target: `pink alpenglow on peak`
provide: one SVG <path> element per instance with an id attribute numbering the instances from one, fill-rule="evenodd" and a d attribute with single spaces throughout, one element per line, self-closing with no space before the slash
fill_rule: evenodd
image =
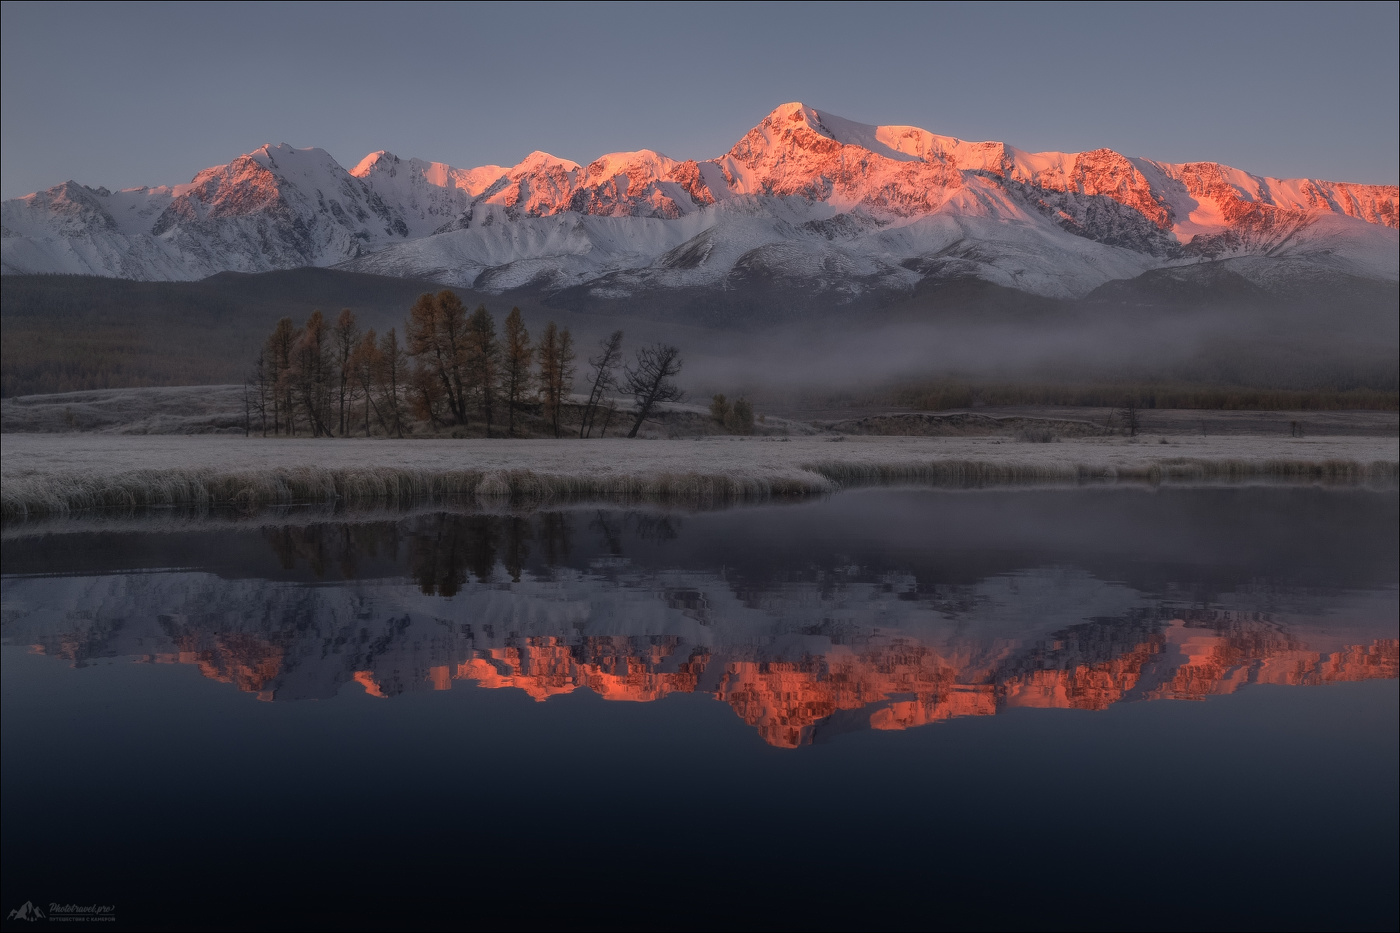
<path id="1" fill-rule="evenodd" d="M 58 272 L 185 280 L 227 270 L 253 272 L 307 266 L 330 266 L 488 288 L 590 286 L 606 280 L 610 295 L 641 287 L 727 287 L 756 274 L 857 292 L 863 289 L 909 290 L 926 276 L 968 276 L 1046 296 L 1075 297 L 1113 280 L 1168 266 L 1241 258 L 1310 264 L 1334 273 L 1397 281 L 1397 187 L 1261 176 L 1213 162 L 1173 164 L 1102 150 L 1030 153 L 999 142 L 972 142 L 915 127 L 866 125 L 792 101 L 773 110 L 720 157 L 680 161 L 651 150 L 609 153 L 583 165 L 536 150 L 515 165 L 466 168 L 374 151 L 347 172 L 324 150 L 271 145 L 198 173 L 188 184 L 112 192 L 68 182 L 3 204 L 5 274 Z"/>

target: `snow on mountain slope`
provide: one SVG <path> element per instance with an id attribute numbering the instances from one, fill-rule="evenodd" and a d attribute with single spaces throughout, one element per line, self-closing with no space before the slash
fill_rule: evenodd
<path id="1" fill-rule="evenodd" d="M 414 159 L 404 160 L 391 153 L 379 151 L 366 156 L 350 173 L 386 203 L 396 205 L 411 237 L 426 236 L 466 211 L 478 195 L 509 171 L 499 166 L 485 166 L 468 170 L 457 169 L 442 163 Z"/>
<path id="2" fill-rule="evenodd" d="M 871 289 L 905 291 L 924 277 L 974 277 L 1047 296 L 1078 297 L 1107 281 L 1174 264 L 1253 256 L 1390 281 L 1398 279 L 1396 187 L 1261 177 L 1215 163 L 1168 164 L 1107 151 L 1028 153 L 998 142 L 970 142 L 907 126 L 869 126 L 791 102 L 776 108 L 719 159 L 681 162 L 649 150 L 607 154 L 584 166 L 537 151 L 513 167 L 456 168 L 376 151 L 348 172 L 321 150 L 270 146 L 203 172 L 187 185 L 113 192 L 69 183 L 3 204 L 3 272 L 82 272 L 142 279 L 194 278 L 218 272 L 328 265 L 381 274 L 418 276 L 491 290 L 586 286 L 600 295 L 623 297 L 640 289 L 742 286 L 752 281 L 787 282 L 848 295 Z"/>
<path id="3" fill-rule="evenodd" d="M 265 146 L 226 165 L 203 170 L 188 184 L 171 187 L 129 189 L 115 193 L 70 182 L 2 204 L 4 272 L 59 272 L 106 275 L 140 279 L 192 279 L 223 271 L 255 272 L 312 265 L 327 265 L 350 259 L 408 235 L 408 227 L 399 209 L 390 207 L 363 182 L 349 174 L 321 149 L 294 149 L 288 145 Z"/>
<path id="4" fill-rule="evenodd" d="M 375 274 L 424 277 L 448 284 L 467 286 L 486 276 L 482 287 L 504 289 L 529 284 L 573 284 L 612 269 L 644 265 L 716 220 L 712 213 L 695 211 L 690 217 L 675 222 L 653 217 L 604 216 L 564 211 L 543 216 L 516 212 L 517 199 L 505 205 L 494 199 L 481 201 L 437 235 L 407 241 L 349 263 L 344 267 Z"/>

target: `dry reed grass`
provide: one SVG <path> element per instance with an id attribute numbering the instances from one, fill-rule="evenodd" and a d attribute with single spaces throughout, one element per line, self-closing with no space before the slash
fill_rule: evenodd
<path id="1" fill-rule="evenodd" d="M 955 487 L 1026 484 L 1247 482 L 1258 481 L 1346 484 L 1396 482 L 1400 472 L 1397 461 L 1196 458 L 1170 457 L 1132 464 L 1105 465 L 1068 459 L 1012 460 L 939 459 L 893 462 L 833 458 L 794 464 L 786 468 L 752 464 L 717 472 L 658 469 L 626 473 L 599 473 L 581 463 L 578 473 L 524 469 L 452 469 L 421 466 L 329 467 L 298 466 L 224 470 L 212 467 L 128 470 L 109 474 L 32 471 L 7 477 L 0 489 L 4 521 L 16 521 L 105 510 L 129 512 L 156 509 L 231 509 L 244 512 L 303 503 L 329 503 L 353 507 L 405 507 L 415 504 L 468 500 L 485 504 L 528 506 L 588 499 L 704 505 L 817 495 L 857 486 L 910 484 Z"/>
<path id="2" fill-rule="evenodd" d="M 417 503 L 463 500 L 530 505 L 594 498 L 625 503 L 635 501 L 674 502 L 699 505 L 811 495 L 835 490 L 833 482 L 813 473 L 784 476 L 661 472 L 650 474 L 592 475 L 545 474 L 524 469 L 504 471 L 407 469 L 402 468 L 348 469 L 293 468 L 230 472 L 211 470 L 140 470 L 109 476 L 37 476 L 8 480 L 0 491 L 5 521 L 76 514 L 96 510 L 132 510 L 174 508 L 230 508 L 248 513 L 266 507 L 310 503 L 332 503 L 355 507 L 382 505 L 401 507 Z"/>

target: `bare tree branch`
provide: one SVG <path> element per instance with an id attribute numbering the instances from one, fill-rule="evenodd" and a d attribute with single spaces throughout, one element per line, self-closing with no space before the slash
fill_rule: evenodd
<path id="1" fill-rule="evenodd" d="M 580 426 L 580 438 L 591 436 L 591 431 L 602 399 L 607 390 L 616 386 L 615 369 L 621 358 L 623 331 L 617 330 L 599 342 L 599 354 L 588 359 L 593 372 L 589 399 L 585 406 Z"/>
<path id="2" fill-rule="evenodd" d="M 672 380 L 683 368 L 679 349 L 673 346 L 659 343 L 637 350 L 635 364 L 626 368 L 624 376 L 624 390 L 635 399 L 635 421 L 627 437 L 635 438 L 641 426 L 659 403 L 678 401 L 684 397 L 684 393 Z"/>

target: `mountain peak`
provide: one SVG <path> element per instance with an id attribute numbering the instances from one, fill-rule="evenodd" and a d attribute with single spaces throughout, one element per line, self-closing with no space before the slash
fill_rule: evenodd
<path id="1" fill-rule="evenodd" d="M 611 276 L 620 295 L 635 283 L 673 281 L 687 287 L 784 275 L 804 288 L 911 288 L 924 277 L 962 275 L 1048 295 L 1081 296 L 1107 280 L 1198 260 L 1273 256 L 1288 249 L 1367 277 L 1396 280 L 1397 187 L 1266 178 L 1214 163 L 1173 164 L 1127 158 L 1111 150 L 1027 153 L 1000 142 L 972 142 L 905 125 L 867 125 L 792 100 L 773 109 L 722 157 L 679 162 L 651 149 L 611 152 L 582 165 L 537 149 L 512 167 L 489 165 L 469 169 L 373 151 L 347 172 L 325 150 L 272 143 L 199 173 L 190 184 L 116 192 L 70 184 L 4 203 L 4 272 L 70 271 L 156 279 L 342 263 L 383 274 L 425 275 L 447 283 L 494 288 L 576 286 Z"/>
<path id="2" fill-rule="evenodd" d="M 550 168 L 563 170 L 567 172 L 578 171 L 581 167 L 577 163 L 557 157 L 547 152 L 536 150 L 528 155 L 510 170 L 514 174 Z"/>
<path id="3" fill-rule="evenodd" d="M 649 173 L 657 177 L 663 176 L 676 165 L 676 161 L 662 154 L 648 149 L 626 152 L 616 152 L 603 155 L 589 163 L 586 168 L 589 178 L 610 177 L 618 174 Z"/>
<path id="4" fill-rule="evenodd" d="M 385 150 L 378 150 L 368 154 L 349 171 L 351 175 L 361 179 L 365 178 L 377 170 L 390 170 L 401 161 L 396 155 Z"/>
<path id="5" fill-rule="evenodd" d="M 769 113 L 740 143 L 750 150 L 789 146 L 820 153 L 832 151 L 832 144 L 857 147 L 894 161 L 911 162 L 922 161 L 920 156 L 901 151 L 887 143 L 884 137 L 899 134 L 887 134 L 886 130 L 907 131 L 907 127 L 882 127 L 858 123 L 811 107 L 801 102 L 790 102 L 781 105 Z"/>

